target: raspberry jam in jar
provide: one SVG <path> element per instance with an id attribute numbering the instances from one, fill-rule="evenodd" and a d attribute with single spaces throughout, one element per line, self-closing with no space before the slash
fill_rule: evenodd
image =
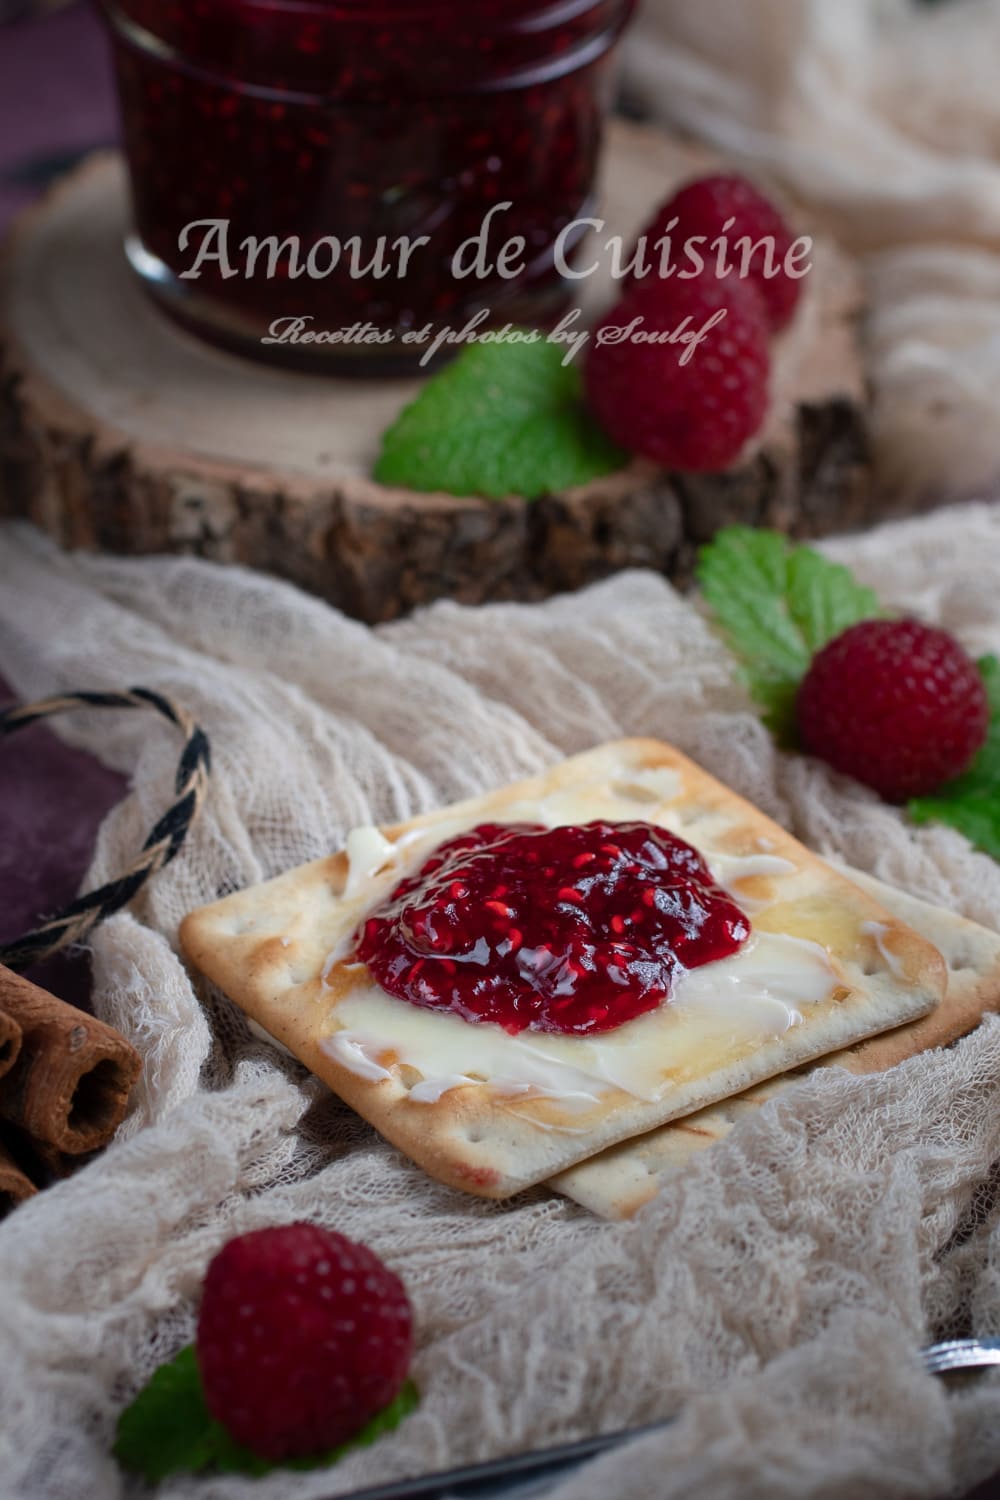
<path id="1" fill-rule="evenodd" d="M 462 326 L 485 308 L 492 323 L 547 324 L 568 305 L 566 267 L 585 231 L 611 83 L 611 54 L 636 0 L 101 0 L 113 37 L 135 224 L 127 246 L 132 265 L 159 303 L 191 329 L 245 353 L 301 364 L 390 371 L 416 365 L 427 348 L 404 335 Z"/>
<path id="2" fill-rule="evenodd" d="M 668 831 L 643 823 L 612 824 L 598 821 L 581 826 L 481 825 L 439 846 L 416 874 L 404 880 L 362 926 L 356 953 L 385 992 L 421 1007 L 454 1012 L 470 1022 L 495 1022 L 513 1035 L 525 1030 L 584 1035 L 609 1031 L 669 1000 L 675 983 L 684 972 L 736 953 L 750 935 L 750 922 L 730 896 L 716 884 L 697 850 Z"/>

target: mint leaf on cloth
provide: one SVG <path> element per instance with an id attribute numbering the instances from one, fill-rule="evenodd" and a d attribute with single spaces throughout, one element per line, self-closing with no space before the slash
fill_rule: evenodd
<path id="1" fill-rule="evenodd" d="M 973 845 L 1000 861 L 1000 662 L 996 657 L 988 656 L 980 660 L 979 665 L 985 684 L 991 712 L 987 739 L 968 771 L 943 787 L 933 796 L 912 800 L 907 807 L 914 822 L 923 823 L 934 820 L 950 825 L 965 835 Z"/>
<path id="2" fill-rule="evenodd" d="M 830 562 L 807 546 L 794 545 L 778 532 L 742 526 L 725 527 L 699 554 L 696 578 L 730 649 L 738 657 L 753 699 L 763 708 L 765 721 L 781 742 L 790 745 L 795 739 L 795 696 L 814 653 L 850 625 L 883 613 L 875 593 L 857 582 L 846 567 Z"/>
<path id="3" fill-rule="evenodd" d="M 119 1418 L 114 1454 L 123 1467 L 142 1476 L 150 1483 L 156 1483 L 178 1470 L 197 1472 L 208 1466 L 212 1459 L 214 1435 L 213 1422 L 205 1405 L 194 1347 L 188 1345 L 171 1361 L 158 1369 L 149 1382 Z"/>
<path id="4" fill-rule="evenodd" d="M 582 403 L 580 376 L 574 365 L 563 366 L 564 349 L 539 337 L 534 343 L 503 341 L 468 345 L 451 365 L 434 377 L 385 434 L 373 477 L 385 485 L 495 499 L 518 495 L 530 500 L 580 485 L 622 467 L 628 458 L 600 431 Z"/>
<path id="5" fill-rule="evenodd" d="M 197 1473 L 208 1469 L 259 1477 L 280 1468 L 307 1470 L 330 1466 L 353 1449 L 368 1446 L 398 1426 L 419 1404 L 416 1385 L 408 1380 L 392 1403 L 374 1418 L 348 1442 L 320 1455 L 273 1465 L 234 1441 L 223 1426 L 212 1418 L 205 1403 L 194 1345 L 184 1348 L 172 1361 L 160 1367 L 120 1418 L 113 1453 L 125 1469 L 140 1475 L 149 1483 L 157 1483 L 175 1472 Z"/>

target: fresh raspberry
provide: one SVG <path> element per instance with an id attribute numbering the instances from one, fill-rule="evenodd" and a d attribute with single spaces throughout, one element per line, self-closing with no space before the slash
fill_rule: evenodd
<path id="1" fill-rule="evenodd" d="M 976 665 L 951 635 L 912 619 L 863 621 L 842 632 L 816 655 L 799 690 L 797 709 L 802 747 L 895 802 L 931 793 L 966 769 L 986 739 L 990 711 L 984 685 Z"/>
<path id="2" fill-rule="evenodd" d="M 748 266 L 749 279 L 761 294 L 771 331 L 780 330 L 792 319 L 801 295 L 802 281 L 788 274 L 785 261 L 797 238 L 776 206 L 746 179 L 738 175 L 709 175 L 688 183 L 663 205 L 643 232 L 647 242 L 647 259 L 654 269 L 636 285 L 652 289 L 658 285 L 657 264 L 662 256 L 656 241 L 669 235 L 672 262 L 679 272 L 691 264 L 682 248 L 701 235 L 706 243 L 694 247 L 715 275 L 718 253 L 710 247 L 721 236 L 727 240 L 727 262 L 736 268 L 730 276 L 741 276 L 745 247 L 739 243 L 745 236 L 755 249 Z"/>
<path id="3" fill-rule="evenodd" d="M 229 1241 L 213 1259 L 206 1274 L 197 1333 L 197 1356 L 208 1409 L 240 1443 L 271 1462 L 320 1453 L 350 1438 L 396 1397 L 406 1377 L 412 1350 L 412 1314 L 403 1283 L 369 1249 L 316 1225 L 298 1223 L 252 1232 Z"/>
<path id="4" fill-rule="evenodd" d="M 584 369 L 584 384 L 589 406 L 606 432 L 623 447 L 669 468 L 694 471 L 719 471 L 731 466 L 762 424 L 767 411 L 770 364 L 767 328 L 760 299 L 752 287 L 736 280 L 722 281 L 706 274 L 693 279 L 662 282 L 653 297 L 637 289 L 610 311 L 593 335 Z M 682 342 L 636 342 L 641 336 L 696 336 L 720 312 L 723 316 L 696 348 Z M 637 319 L 634 333 L 602 344 L 605 328 L 626 330 Z"/>

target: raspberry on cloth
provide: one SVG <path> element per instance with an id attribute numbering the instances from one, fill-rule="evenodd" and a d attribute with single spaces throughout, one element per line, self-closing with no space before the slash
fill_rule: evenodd
<path id="1" fill-rule="evenodd" d="M 804 748 L 879 792 L 891 802 L 930 794 L 965 771 L 986 739 L 989 711 L 983 679 L 974 662 L 951 635 L 912 619 L 862 621 L 837 636 L 814 658 L 798 693 L 797 716 Z"/>
<path id="2" fill-rule="evenodd" d="M 197 1329 L 198 1360 L 208 1408 L 239 1442 L 274 1462 L 323 1452 L 348 1440 L 394 1399 L 407 1375 L 413 1344 L 412 1314 L 403 1284 L 367 1247 L 311 1224 L 298 1223 L 259 1230 L 230 1241 L 213 1259 L 206 1274 Z"/>

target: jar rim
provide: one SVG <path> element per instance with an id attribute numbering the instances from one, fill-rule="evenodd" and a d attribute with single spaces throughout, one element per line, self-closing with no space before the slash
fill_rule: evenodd
<path id="1" fill-rule="evenodd" d="M 542 84 L 592 64 L 615 44 L 638 0 L 478 0 L 474 38 L 480 25 L 491 25 L 493 36 L 540 49 L 545 47 L 548 34 L 571 21 L 592 15 L 599 24 L 580 37 L 576 45 L 534 58 L 495 76 L 461 79 L 449 84 L 448 93 L 492 93 Z M 333 107 L 338 98 L 303 79 L 301 88 L 291 81 L 255 80 L 230 71 L 221 71 L 216 60 L 199 58 L 184 51 L 143 13 L 144 0 L 98 0 L 112 33 L 127 46 L 209 85 L 221 85 L 270 102 Z M 385 31 L 387 18 L 406 16 L 407 25 L 436 16 L 450 16 L 456 0 L 385 0 L 392 8 L 391 15 L 380 9 L 372 16 L 372 0 L 228 0 L 233 10 L 248 16 L 310 17 L 328 23 L 337 18 L 353 26 L 377 25 Z M 525 7 L 511 17 L 512 5 Z M 377 91 L 368 86 L 369 103 Z"/>
<path id="2" fill-rule="evenodd" d="M 372 0 L 230 0 L 234 7 L 245 12 L 276 13 L 326 19 L 340 15 L 356 24 L 367 19 L 374 26 L 382 27 L 388 22 L 397 21 L 411 23 L 454 11 L 455 0 L 382 0 L 373 14 Z M 475 9 L 463 17 L 464 24 L 474 24 L 479 18 L 495 22 L 498 17 L 511 17 L 510 30 L 542 30 L 565 23 L 607 6 L 609 0 L 478 0 Z M 115 0 L 99 0 L 105 10 L 117 10 Z M 634 0 L 616 0 L 620 7 L 629 8 Z M 510 16 L 516 5 L 519 13 Z"/>

